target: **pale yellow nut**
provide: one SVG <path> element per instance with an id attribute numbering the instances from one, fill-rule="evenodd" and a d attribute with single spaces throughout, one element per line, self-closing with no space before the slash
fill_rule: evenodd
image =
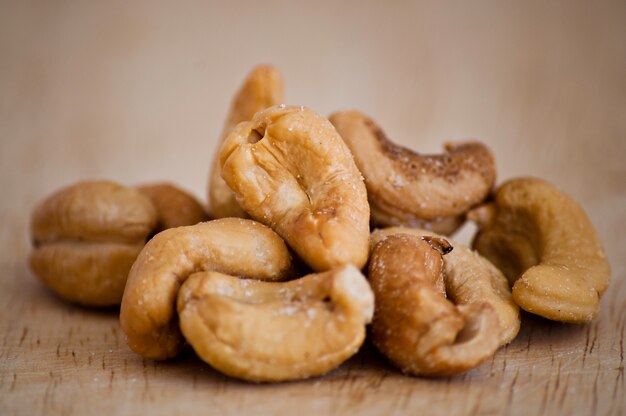
<path id="1" fill-rule="evenodd" d="M 353 266 L 349 265 L 322 273 L 309 275 L 286 283 L 263 282 L 255 280 L 246 280 L 215 272 L 195 273 L 183 284 L 178 296 L 178 308 L 181 330 L 200 357 L 214 368 L 230 376 L 257 382 L 271 382 L 301 379 L 324 374 L 335 368 L 358 351 L 365 337 L 365 326 L 372 318 L 374 301 L 372 292 L 364 276 Z"/>
<path id="2" fill-rule="evenodd" d="M 155 183 L 137 186 L 137 189 L 144 195 L 149 198 L 157 211 L 158 217 L 158 223 L 154 234 L 166 229 L 195 224 L 208 220 L 208 217 L 201 204 L 192 195 L 169 183 Z"/>
<path id="3" fill-rule="evenodd" d="M 216 271 L 238 276 L 270 280 L 279 280 L 289 277 L 291 270 L 291 256 L 283 240 L 270 229 L 255 221 L 235 218 L 226 218 L 188 226 L 169 229 L 158 234 L 147 243 L 133 265 L 129 275 L 121 305 L 120 322 L 132 350 L 146 358 L 161 360 L 175 356 L 183 346 L 184 340 L 180 332 L 175 307 L 179 288 L 191 274 L 202 271 Z"/>
<path id="4" fill-rule="evenodd" d="M 496 313 L 488 303 L 471 301 L 466 303 L 457 299 L 456 305 L 447 300 L 441 288 L 444 282 L 442 254 L 451 248 L 446 241 L 438 238 L 420 237 L 404 233 L 398 233 L 384 237 L 380 234 L 374 246 L 369 266 L 369 277 L 375 296 L 376 304 L 372 330 L 374 344 L 395 365 L 407 374 L 422 376 L 449 376 L 461 373 L 475 367 L 494 354 L 500 344 L 501 330 Z"/>
<path id="5" fill-rule="evenodd" d="M 342 264 L 351 263 L 361 269 L 367 260 L 369 243 L 369 207 L 365 188 L 358 170 L 348 149 L 328 120 L 304 107 L 286 106 L 280 105 L 257 113 L 250 122 L 240 123 L 230 134 L 222 146 L 220 158 L 223 178 L 235 194 L 238 202 L 253 218 L 273 228 L 309 266 L 318 271 L 326 270 Z"/>
<path id="6" fill-rule="evenodd" d="M 448 242 L 454 249 L 443 257 L 443 276 L 445 283 L 447 297 L 457 305 L 479 304 L 484 303 L 488 304 L 495 313 L 500 325 L 499 338 L 499 345 L 503 345 L 512 341 L 517 335 L 521 325 L 519 309 L 514 301 L 506 278 L 500 270 L 488 260 L 464 245 L 445 237 Z M 440 239 L 445 238 L 428 230 L 399 227 L 390 227 L 372 232 L 372 245 L 388 236 L 402 234 L 412 235 L 418 237 L 428 237 Z"/>
<path id="7" fill-rule="evenodd" d="M 506 182 L 499 187 L 492 204 L 479 208 L 470 215 L 480 226 L 473 243 L 476 250 L 490 260 L 506 274 L 512 286 L 513 299 L 523 310 L 554 320 L 572 323 L 587 323 L 597 315 L 600 297 L 606 289 L 610 281 L 610 267 L 595 229 L 582 208 L 568 196 L 543 180 L 532 178 L 518 178 Z"/>
<path id="8" fill-rule="evenodd" d="M 248 217 L 236 201 L 230 189 L 220 177 L 219 149 L 223 141 L 236 125 L 243 121 L 249 121 L 259 111 L 280 103 L 284 102 L 284 86 L 282 76 L 275 67 L 267 65 L 259 65 L 251 71 L 234 97 L 219 141 L 214 155 L 209 178 L 208 195 L 211 215 L 215 218 L 230 217 Z"/>
<path id="9" fill-rule="evenodd" d="M 157 222 L 157 213 L 151 202 L 137 191 L 109 181 L 86 181 L 61 189 L 39 203 L 32 214 L 31 231 L 34 247 L 29 260 L 31 268 L 35 274 L 46 286 L 63 299 L 87 306 L 112 306 L 120 303 L 129 269 Z"/>
<path id="10" fill-rule="evenodd" d="M 357 111 L 343 111 L 332 114 L 329 118 L 352 152 L 357 166 L 365 178 L 371 210 L 372 223 L 379 226 L 394 226 L 398 225 L 425 228 L 444 234 L 450 234 L 464 223 L 467 210 L 484 200 L 492 188 L 496 174 L 494 159 L 489 149 L 483 144 L 475 141 L 446 145 L 446 153 L 435 155 L 422 155 L 395 144 L 388 139 L 382 130 L 371 118 Z"/>

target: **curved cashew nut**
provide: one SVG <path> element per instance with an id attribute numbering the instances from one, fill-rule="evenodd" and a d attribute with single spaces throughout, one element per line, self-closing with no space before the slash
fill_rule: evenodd
<path id="1" fill-rule="evenodd" d="M 446 145 L 446 153 L 439 155 L 421 155 L 391 142 L 377 124 L 367 116 L 357 111 L 344 111 L 332 114 L 329 118 L 350 149 L 358 167 L 364 175 L 371 207 L 372 221 L 379 226 L 402 225 L 428 228 L 441 233 L 450 234 L 463 224 L 465 211 L 485 199 L 494 184 L 496 174 L 494 159 L 489 149 L 483 143 L 471 142 Z"/>
<path id="2" fill-rule="evenodd" d="M 365 187 L 348 149 L 329 122 L 305 107 L 288 107 L 281 105 L 257 113 L 251 121 L 239 124 L 227 138 L 221 150 L 222 177 L 234 192 L 239 203 L 253 218 L 271 227 L 289 243 L 305 262 L 315 270 L 322 271 L 349 262 L 360 268 L 367 262 L 369 239 L 369 208 Z"/>
<path id="3" fill-rule="evenodd" d="M 365 337 L 365 325 L 371 321 L 374 301 L 372 292 L 363 275 L 354 266 L 349 265 L 323 273 L 310 275 L 285 283 L 275 283 L 241 279 L 215 272 L 193 274 L 183 285 L 178 296 L 178 310 L 182 333 L 202 359 L 221 372 L 234 377 L 258 382 L 295 380 L 320 375 L 333 369 L 357 352 Z"/>
<path id="4" fill-rule="evenodd" d="M 41 202 L 34 210 L 31 223 L 31 231 L 34 247 L 29 259 L 31 268 L 44 284 L 63 299 L 89 306 L 108 306 L 120 303 L 128 271 L 157 222 L 157 214 L 151 202 L 137 191 L 108 181 L 90 181 L 76 184 L 59 190 Z"/>
<path id="5" fill-rule="evenodd" d="M 447 296 L 457 305 L 487 303 L 496 314 L 501 328 L 499 339 L 499 345 L 503 345 L 512 341 L 518 334 L 521 322 L 518 307 L 512 298 L 510 289 L 505 276 L 495 265 L 466 246 L 447 238 L 446 239 L 454 249 L 443 257 L 444 277 Z M 428 230 L 424 230 L 400 227 L 391 227 L 374 231 L 372 235 L 373 244 L 388 236 L 399 234 L 407 234 L 420 237 L 428 236 L 432 238 L 443 239 L 444 237 Z"/>
<path id="6" fill-rule="evenodd" d="M 217 271 L 239 276 L 270 280 L 280 280 L 288 277 L 291 269 L 291 256 L 283 240 L 270 229 L 252 220 L 225 218 L 191 226 L 174 228 L 161 232 L 148 242 L 133 265 L 129 275 L 121 305 L 120 322 L 132 350 L 147 358 L 160 360 L 175 356 L 180 350 L 184 342 L 179 330 L 175 310 L 175 303 L 179 288 L 189 275 L 201 271 Z"/>
<path id="7" fill-rule="evenodd" d="M 154 233 L 160 232 L 166 229 L 195 224 L 208 220 L 208 217 L 200 203 L 192 196 L 188 193 L 169 183 L 157 183 L 138 186 L 137 189 L 145 196 L 149 198 L 157 210 L 158 216 L 158 222 L 157 227 Z"/>
<path id="8" fill-rule="evenodd" d="M 255 113 L 284 101 L 284 88 L 282 76 L 276 68 L 266 65 L 259 65 L 252 70 L 235 96 L 231 105 L 230 111 L 213 159 L 209 180 L 208 195 L 211 214 L 216 218 L 229 217 L 248 217 L 236 201 L 230 189 L 220 176 L 219 149 L 223 141 L 238 123 L 252 119 Z"/>
<path id="9" fill-rule="evenodd" d="M 369 276 L 376 298 L 376 308 L 372 326 L 373 340 L 378 349 L 404 372 L 414 375 L 435 376 L 449 376 L 469 370 L 493 355 L 499 344 L 501 330 L 494 310 L 487 303 L 468 303 L 455 306 L 436 288 L 436 284 L 443 280 L 441 251 L 441 240 L 428 241 L 421 237 L 405 234 L 396 234 L 383 239 L 375 245 L 369 267 Z"/>
<path id="10" fill-rule="evenodd" d="M 610 267 L 598 236 L 589 219 L 581 207 L 569 197 L 543 180 L 532 178 L 520 178 L 507 181 L 497 190 L 493 204 L 479 208 L 470 215 L 480 226 L 473 243 L 476 250 L 504 271 L 513 287 L 512 294 L 516 303 L 525 310 L 553 320 L 574 323 L 590 322 L 596 316 L 599 306 L 599 298 L 606 289 L 610 281 Z"/>

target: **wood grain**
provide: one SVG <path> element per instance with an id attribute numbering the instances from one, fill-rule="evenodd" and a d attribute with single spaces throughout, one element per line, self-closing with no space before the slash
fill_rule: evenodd
<path id="1" fill-rule="evenodd" d="M 561 414 L 625 415 L 624 349 L 626 326 L 626 2 L 490 2 L 312 2 L 299 4 L 273 0 L 264 2 L 148 2 L 25 1 L 0 3 L 0 187 L 3 191 L 0 220 L 0 414 L 258 414 Z M 437 380 L 405 377 L 389 366 L 369 344 L 340 368 L 319 379 L 274 385 L 256 385 L 229 379 L 212 370 L 189 351 L 173 361 L 159 363 L 143 360 L 127 349 L 115 310 L 99 311 L 69 306 L 48 293 L 27 268 L 29 214 L 36 201 L 60 186 L 80 179 L 103 177 L 130 184 L 167 178 L 203 196 L 210 163 L 231 95 L 247 71 L 258 62 L 272 62 L 285 72 L 288 102 L 307 105 L 323 114 L 346 107 L 356 107 L 372 115 L 395 141 L 425 152 L 437 151 L 445 139 L 480 138 L 495 151 L 500 180 L 524 174 L 547 178 L 584 205 L 604 241 L 613 269 L 613 281 L 601 303 L 600 317 L 587 326 L 562 325 L 524 314 L 520 336 L 477 369 L 459 377 Z M 474 229 L 466 226 L 459 239 L 468 241 Z"/>

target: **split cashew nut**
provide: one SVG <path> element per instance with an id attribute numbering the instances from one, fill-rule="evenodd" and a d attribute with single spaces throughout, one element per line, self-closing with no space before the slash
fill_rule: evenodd
<path id="1" fill-rule="evenodd" d="M 494 159 L 489 149 L 481 142 L 469 142 L 446 145 L 446 153 L 439 155 L 421 155 L 391 142 L 380 128 L 372 119 L 357 111 L 345 111 L 332 114 L 329 118 L 352 152 L 355 162 L 365 178 L 373 223 L 380 226 L 400 225 L 427 228 L 439 233 L 450 234 L 463 224 L 466 211 L 484 200 L 492 188 L 496 175 Z"/>
<path id="2" fill-rule="evenodd" d="M 221 150 L 222 177 L 234 192 L 241 207 L 255 219 L 269 226 L 282 236 L 309 266 L 318 271 L 327 270 L 341 264 L 351 263 L 360 268 L 367 262 L 369 243 L 369 208 L 365 187 L 350 152 L 333 127 L 327 120 L 306 108 L 280 105 L 257 113 L 250 122 L 240 123 L 227 138 Z"/>
<path id="3" fill-rule="evenodd" d="M 164 228 L 195 223 L 206 218 L 201 206 L 193 197 L 171 185 L 165 184 L 145 185 L 137 190 L 108 181 L 86 181 L 60 190 L 41 202 L 34 211 L 31 225 L 34 249 L 30 257 L 31 268 L 44 284 L 63 299 L 89 306 L 104 306 L 119 305 L 129 270 L 149 237 Z"/>
<path id="4" fill-rule="evenodd" d="M 610 267 L 597 234 L 584 210 L 568 196 L 543 180 L 532 178 L 520 178 L 508 181 L 500 186 L 496 193 L 494 202 L 470 212 L 470 218 L 478 222 L 479 230 L 473 243 L 476 250 L 490 260 L 504 272 L 512 286 L 513 299 L 524 310 L 554 320 L 573 323 L 587 323 L 597 315 L 600 297 L 606 289 L 610 281 Z"/>
<path id="5" fill-rule="evenodd" d="M 30 257 L 30 267 L 43 283 L 61 298 L 84 305 L 97 306 L 119 305 L 129 269 L 157 223 L 157 213 L 151 202 L 136 190 L 107 181 L 93 181 L 80 183 L 61 189 L 44 200 L 36 207 L 32 215 L 31 230 L 34 247 Z"/>
<path id="6" fill-rule="evenodd" d="M 179 288 L 191 274 L 202 271 L 215 271 L 238 276 L 269 280 L 280 280 L 289 277 L 291 270 L 291 255 L 283 240 L 270 229 L 252 220 L 226 218 L 189 226 L 170 229 L 159 233 L 146 244 L 134 264 L 129 274 L 121 305 L 120 322 L 132 350 L 147 358 L 161 360 L 177 355 L 184 343 L 178 324 L 175 308 Z"/>
<path id="7" fill-rule="evenodd" d="M 223 141 L 236 125 L 241 122 L 250 120 L 259 111 L 280 103 L 284 101 L 284 87 L 281 74 L 276 68 L 266 65 L 259 65 L 252 70 L 233 99 L 228 117 L 223 130 L 217 149 L 219 149 Z M 247 217 L 247 215 L 241 208 L 235 199 L 230 189 L 220 176 L 219 151 L 214 154 L 209 180 L 208 194 L 211 214 L 216 218 L 229 217 Z"/>
<path id="8" fill-rule="evenodd" d="M 242 379 L 259 382 L 295 380 L 320 375 L 333 369 L 357 352 L 365 337 L 365 325 L 371 321 L 374 304 L 373 294 L 364 276 L 354 266 L 348 265 L 327 272 L 309 275 L 286 283 L 280 283 L 246 280 L 215 272 L 194 273 L 183 283 L 178 296 L 178 310 L 182 333 L 202 359 L 222 373 Z"/>

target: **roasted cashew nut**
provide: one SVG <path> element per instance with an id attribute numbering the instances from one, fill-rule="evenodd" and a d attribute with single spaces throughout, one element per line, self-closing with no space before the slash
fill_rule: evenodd
<path id="1" fill-rule="evenodd" d="M 400 225 L 427 228 L 439 233 L 450 234 L 463 224 L 466 211 L 484 200 L 492 188 L 496 175 L 494 159 L 489 149 L 483 143 L 471 142 L 446 145 L 446 153 L 438 155 L 421 155 L 389 141 L 383 131 L 372 119 L 357 111 L 345 111 L 332 114 L 329 118 L 352 152 L 357 166 L 365 178 L 373 223 L 380 226 Z"/>
<path id="2" fill-rule="evenodd" d="M 157 227 L 154 233 L 160 232 L 166 229 L 195 224 L 208 220 L 208 218 L 201 204 L 192 196 L 188 193 L 169 183 L 156 183 L 138 186 L 137 189 L 144 195 L 150 199 L 158 213 L 158 222 Z"/>
<path id="3" fill-rule="evenodd" d="M 178 310 L 182 333 L 202 359 L 224 374 L 251 381 L 262 382 L 302 379 L 323 374 L 333 369 L 357 352 L 365 337 L 365 325 L 371 321 L 374 301 L 372 292 L 365 278 L 354 266 L 349 265 L 322 273 L 309 275 L 286 283 L 280 283 L 246 280 L 215 272 L 196 273 L 183 283 L 178 296 Z"/>
<path id="4" fill-rule="evenodd" d="M 606 289 L 610 281 L 610 267 L 597 234 L 584 210 L 568 196 L 543 180 L 532 178 L 520 178 L 511 180 L 501 185 L 496 193 L 494 202 L 471 213 L 469 217 L 478 222 L 479 230 L 473 243 L 476 250 L 491 261 L 505 273 L 512 287 L 513 300 L 524 310 L 554 320 L 573 323 L 587 323 L 597 315 L 600 297 Z"/>
<path id="5" fill-rule="evenodd" d="M 220 153 L 223 178 L 234 192 L 240 206 L 255 219 L 269 226 L 282 236 L 309 266 L 318 271 L 327 270 L 341 264 L 351 263 L 361 268 L 367 260 L 369 243 L 369 208 L 365 187 L 348 149 L 330 123 L 307 108 L 280 105 L 257 113 L 251 121 L 239 124 L 226 139 Z"/>
<path id="6" fill-rule="evenodd" d="M 500 344 L 501 330 L 496 313 L 487 302 L 459 302 L 456 306 L 445 298 L 439 287 L 443 280 L 443 265 L 441 254 L 446 252 L 447 241 L 438 238 L 424 237 L 399 233 L 381 239 L 374 247 L 369 268 L 369 277 L 376 299 L 375 313 L 372 328 L 373 341 L 377 348 L 405 373 L 426 376 L 448 376 L 458 374 L 477 366 L 493 354 Z"/>
<path id="7" fill-rule="evenodd" d="M 500 325 L 499 345 L 503 345 L 512 341 L 518 334 L 521 322 L 518 307 L 512 299 L 511 292 L 506 278 L 500 270 L 488 260 L 464 245 L 445 237 L 446 241 L 453 247 L 452 251 L 443 256 L 444 278 L 447 297 L 457 305 L 487 303 L 496 314 Z M 389 236 L 399 234 L 406 234 L 419 237 L 427 237 L 439 239 L 445 238 L 428 230 L 399 227 L 390 227 L 372 232 L 372 245 Z"/>
<path id="8" fill-rule="evenodd" d="M 88 306 L 104 306 L 119 305 L 129 270 L 149 237 L 164 228 L 192 224 L 205 219 L 205 215 L 201 206 L 192 196 L 169 184 L 157 184 L 138 187 L 139 191 L 108 181 L 86 181 L 60 190 L 42 202 L 34 211 L 31 225 L 35 249 L 30 258 L 31 267 L 36 275 L 54 292 L 64 299 Z"/>
<path id="9" fill-rule="evenodd" d="M 229 217 L 248 217 L 236 201 L 230 189 L 220 176 L 219 149 L 224 139 L 239 122 L 251 120 L 255 113 L 284 101 L 284 88 L 282 76 L 276 68 L 266 65 L 259 65 L 252 70 L 235 96 L 231 105 L 230 111 L 214 156 L 209 179 L 208 195 L 211 214 L 216 218 Z"/>
<path id="10" fill-rule="evenodd" d="M 175 311 L 177 297 L 180 286 L 191 274 L 202 271 L 216 271 L 238 276 L 269 280 L 280 280 L 289 277 L 291 269 L 291 256 L 283 240 L 270 229 L 252 220 L 225 218 L 191 226 L 174 228 L 159 233 L 146 244 L 134 264 L 129 274 L 121 305 L 120 322 L 132 350 L 146 358 L 161 360 L 175 356 L 183 346 L 184 340 L 180 332 Z"/>
<path id="11" fill-rule="evenodd" d="M 157 213 L 150 201 L 136 190 L 107 181 L 91 181 L 76 184 L 59 190 L 38 204 L 32 215 L 31 230 L 34 247 L 29 259 L 32 270 L 46 286 L 63 299 L 89 306 L 107 306 L 119 304 L 129 269 L 157 223 Z"/>

